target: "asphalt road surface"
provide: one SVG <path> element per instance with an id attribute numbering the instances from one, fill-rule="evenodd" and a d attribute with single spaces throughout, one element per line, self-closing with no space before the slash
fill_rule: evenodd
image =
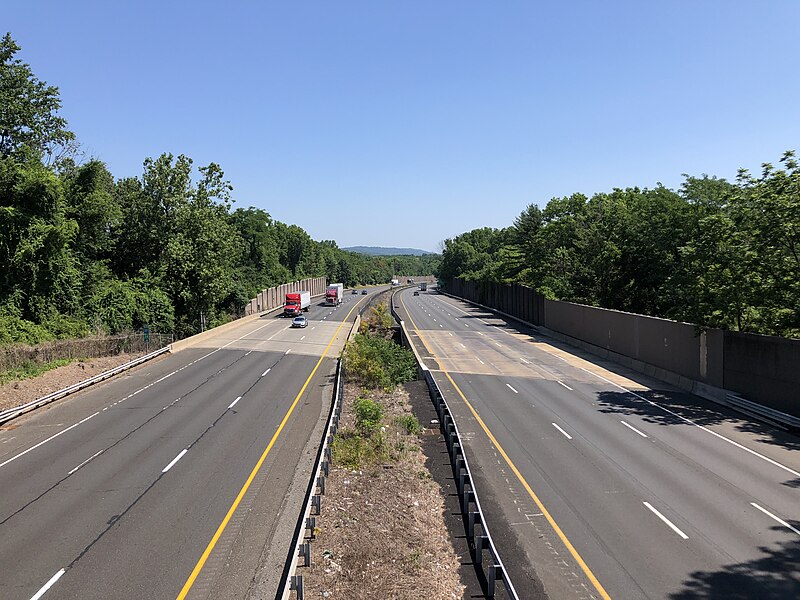
<path id="1" fill-rule="evenodd" d="M 201 343 L 6 424 L 0 431 L 0 597 L 4 600 L 50 598 L 109 599 L 274 597 L 329 407 L 334 365 L 357 311 L 371 296 L 348 294 L 337 308 L 312 304 L 307 328 L 290 329 L 291 320 L 269 314 L 228 330 Z"/>
<path id="2" fill-rule="evenodd" d="M 396 294 L 394 302 L 411 332 L 412 340 L 443 391 L 461 431 L 489 525 L 516 588 L 524 597 L 535 597 L 542 584 L 550 598 L 800 598 L 800 438 L 750 420 L 724 408 L 537 334 L 532 330 L 464 302 L 437 293 L 406 290 Z"/>

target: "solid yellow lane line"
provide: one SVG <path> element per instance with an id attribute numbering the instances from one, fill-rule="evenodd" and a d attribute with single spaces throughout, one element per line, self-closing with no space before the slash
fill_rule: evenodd
<path id="1" fill-rule="evenodd" d="M 599 594 L 605 600 L 612 600 L 608 594 L 594 574 L 559 526 L 508 455 L 456 383 L 447 370 L 441 369 L 445 375 L 473 415 L 492 443 L 504 459 L 510 468 L 537 506 Z M 401 297 L 401 302 L 418 336 L 430 353 L 434 354 L 425 341 L 423 336 L 417 328 Z"/>
<path id="2" fill-rule="evenodd" d="M 299 401 L 339 333 L 353 312 L 364 299 L 363 297 L 353 306 L 339 326 L 324 350 L 318 361 L 295 398 L 268 444 L 212 538 L 177 597 L 177 600 L 185 599 L 203 568 L 215 546 L 259 471 L 266 458 L 289 419 Z"/>

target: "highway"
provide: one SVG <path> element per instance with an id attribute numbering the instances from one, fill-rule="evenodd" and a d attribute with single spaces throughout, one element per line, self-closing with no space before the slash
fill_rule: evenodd
<path id="1" fill-rule="evenodd" d="M 208 338 L 201 343 L 5 424 L 0 430 L 0 596 L 4 600 L 51 598 L 102 599 L 187 598 L 271 598 L 275 595 L 329 406 L 334 366 L 358 310 L 371 296 L 347 293 L 341 307 L 325 307 L 312 300 L 308 328 L 290 329 L 291 320 L 268 314 Z"/>
<path id="2" fill-rule="evenodd" d="M 540 335 L 532 330 L 462 301 L 431 291 L 414 296 L 409 288 L 395 295 L 394 304 L 410 331 L 412 341 L 446 397 L 460 429 L 491 532 L 518 591 L 526 598 L 569 598 L 800 598 L 800 439 L 668 386 Z"/>

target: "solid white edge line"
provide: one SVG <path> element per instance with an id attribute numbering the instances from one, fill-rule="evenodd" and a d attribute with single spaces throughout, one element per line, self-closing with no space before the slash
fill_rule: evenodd
<path id="1" fill-rule="evenodd" d="M 510 384 L 506 383 L 506 386 L 510 389 L 516 394 L 520 393 L 513 387 Z"/>
<path id="2" fill-rule="evenodd" d="M 622 420 L 620 422 L 625 426 L 627 427 L 639 435 L 645 438 L 649 437 L 644 433 L 639 430 L 626 422 Z"/>
<path id="3" fill-rule="evenodd" d="M 271 370 L 271 368 L 268 368 L 263 374 L 262 372 L 262 377 L 266 376 Z"/>
<path id="4" fill-rule="evenodd" d="M 158 383 L 179 372 L 187 367 L 196 363 L 208 357 L 238 341 L 270 325 L 272 323 L 267 323 L 252 331 L 202 356 L 140 389 L 114 404 L 131 397 L 137 393 Z M 74 428 L 99 414 L 102 411 L 98 411 L 48 438 L 42 441 L 0 464 L 0 468 L 10 463 L 31 451 L 52 440 L 64 433 Z M 109 407 L 105 407 L 103 412 Z"/>
<path id="5" fill-rule="evenodd" d="M 65 569 L 63 568 L 54 575 L 51 578 L 34 596 L 32 596 L 30 600 L 39 600 L 65 573 Z"/>
<path id="6" fill-rule="evenodd" d="M 569 434 L 557 424 L 553 422 L 552 425 L 566 437 L 571 440 L 572 436 Z"/>
<path id="7" fill-rule="evenodd" d="M 800 472 L 794 470 L 737 442 L 693 421 L 642 396 L 588 369 L 580 366 L 576 367 L 636 397 L 657 408 L 682 420 L 687 423 L 696 427 L 712 435 L 773 465 L 797 477 L 800 477 Z M 567 360 L 560 356 L 554 355 L 561 360 L 570 364 Z"/>
<path id="8" fill-rule="evenodd" d="M 648 502 L 644 500 L 643 504 L 658 517 L 676 533 L 685 540 L 689 537 L 670 521 L 660 512 Z"/>
<path id="9" fill-rule="evenodd" d="M 778 517 L 769 511 L 760 506 L 754 502 L 749 503 L 757 509 L 792 531 L 800 536 L 800 531 L 782 519 Z"/>
<path id="10" fill-rule="evenodd" d="M 617 383 L 610 380 L 595 372 L 580 366 L 572 365 L 563 357 L 553 354 L 557 358 L 618 388 L 640 399 L 657 408 L 682 420 L 687 423 L 696 427 L 728 443 L 789 473 L 796 477 L 800 477 L 800 472 L 799 472 L 737 442 L 706 427 L 695 422 L 688 418 L 658 404 L 632 391 Z M 446 301 L 442 301 L 465 314 L 471 314 Z M 510 332 L 500 330 L 508 335 L 512 335 Z"/>
<path id="11" fill-rule="evenodd" d="M 76 427 L 101 413 L 99 411 L 70 426 L 33 446 L 0 464 L 0 468 L 21 457 L 42 445 L 52 440 L 66 432 Z"/>
<path id="12" fill-rule="evenodd" d="M 242 397 L 243 396 L 238 396 L 228 407 L 228 409 L 230 409 L 234 407 Z"/>
<path id="13" fill-rule="evenodd" d="M 566 384 L 559 380 L 557 380 L 557 383 L 569 390 L 573 392 L 573 388 L 572 388 Z"/>
<path id="14" fill-rule="evenodd" d="M 74 473 L 89 462 L 101 454 L 106 449 L 102 449 L 81 463 L 70 471 L 68 472 L 68 476 L 73 474 Z"/>
<path id="15" fill-rule="evenodd" d="M 183 449 L 162 471 L 162 473 L 166 473 L 168 471 L 187 453 L 188 449 Z"/>

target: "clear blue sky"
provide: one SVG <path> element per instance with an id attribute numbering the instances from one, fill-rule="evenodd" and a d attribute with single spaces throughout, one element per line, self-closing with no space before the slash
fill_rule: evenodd
<path id="1" fill-rule="evenodd" d="M 104 160 L 116 177 L 140 175 L 143 158 L 167 151 L 189 155 L 197 166 L 217 161 L 235 187 L 236 206 L 258 206 L 283 222 L 299 224 L 316 239 L 334 239 L 341 245 L 411 246 L 435 251 L 443 239 L 481 226 L 506 227 L 530 203 L 545 204 L 551 197 L 631 186 L 680 185 L 682 172 L 733 178 L 740 166 L 757 172 L 763 161 L 777 162 L 785 149 L 800 149 L 798 58 L 800 54 L 800 3 L 795 0 L 581 2 L 397 0 L 271 2 L 75 1 L 4 0 L 0 9 L 0 31 L 10 31 L 38 77 L 60 87 L 65 116 L 88 154 Z"/>

